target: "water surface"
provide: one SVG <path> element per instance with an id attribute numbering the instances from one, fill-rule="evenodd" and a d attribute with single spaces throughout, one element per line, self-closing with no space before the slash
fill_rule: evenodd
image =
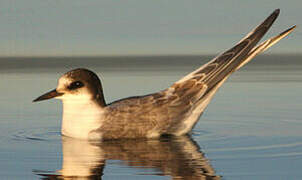
<path id="1" fill-rule="evenodd" d="M 87 142 L 61 137 L 60 132 L 60 125 L 62 110 L 62 105 L 57 99 L 33 104 L 32 100 L 43 93 L 55 88 L 59 75 L 75 67 L 85 67 L 93 70 L 101 77 L 107 102 L 134 95 L 142 95 L 164 89 L 183 76 L 206 62 L 211 56 L 198 57 L 194 56 L 164 57 L 68 58 L 0 58 L 0 173 L 1 179 L 31 179 L 66 176 L 80 176 L 101 177 L 105 179 L 181 179 L 221 179 L 302 179 L 302 173 L 300 169 L 302 165 L 302 99 L 301 95 L 302 83 L 302 56 L 268 55 L 258 57 L 240 71 L 233 74 L 218 92 L 193 130 L 191 135 L 178 138 L 167 137 L 157 140 L 141 140 L 98 142 Z"/>

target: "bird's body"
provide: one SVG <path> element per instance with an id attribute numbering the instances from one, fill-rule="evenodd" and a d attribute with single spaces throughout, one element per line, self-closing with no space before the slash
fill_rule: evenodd
<path id="1" fill-rule="evenodd" d="M 279 14 L 279 10 L 275 10 L 267 19 L 232 48 L 218 56 L 211 61 L 200 68 L 181 79 L 168 88 L 156 93 L 143 96 L 132 97 L 119 100 L 107 105 L 104 98 L 101 82 L 95 73 L 86 69 L 76 69 L 68 72 L 60 78 L 56 89 L 36 99 L 35 101 L 47 99 L 55 97 L 63 101 L 62 135 L 83 139 L 108 139 L 131 138 L 151 138 L 158 137 L 164 134 L 177 135 L 182 135 L 188 133 L 194 126 L 217 90 L 222 85 L 232 72 L 237 70 L 258 54 L 271 46 L 290 33 L 295 27 L 295 26 L 272 38 L 256 46 L 259 41 L 271 26 Z"/>

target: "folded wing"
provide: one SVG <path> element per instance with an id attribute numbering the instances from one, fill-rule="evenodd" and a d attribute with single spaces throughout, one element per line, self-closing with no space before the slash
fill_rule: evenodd
<path id="1" fill-rule="evenodd" d="M 189 132 L 194 126 L 215 93 L 218 89 L 232 73 L 240 68 L 258 54 L 264 51 L 293 31 L 295 26 L 272 38 L 256 46 L 259 41 L 265 34 L 279 15 L 279 9 L 277 9 L 262 23 L 252 31 L 237 44 L 234 47 L 219 55 L 209 62 L 186 76 L 174 84 L 169 88 L 158 93 L 152 94 L 145 96 L 128 98 L 120 101 L 114 102 L 107 107 L 110 109 L 108 116 L 109 121 L 104 123 L 100 129 L 107 129 L 111 131 L 115 131 L 115 133 L 103 133 L 106 134 L 115 134 L 122 137 L 155 137 L 162 134 L 168 134 L 181 135 Z M 109 139 L 120 138 L 118 137 L 106 137 Z"/>

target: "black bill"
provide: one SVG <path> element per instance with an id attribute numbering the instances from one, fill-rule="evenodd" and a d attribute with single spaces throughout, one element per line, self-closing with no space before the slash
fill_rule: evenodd
<path id="1" fill-rule="evenodd" d="M 63 95 L 63 93 L 60 93 L 55 90 L 57 89 L 55 89 L 51 91 L 46 93 L 43 95 L 39 97 L 32 101 L 35 102 L 49 99 Z"/>

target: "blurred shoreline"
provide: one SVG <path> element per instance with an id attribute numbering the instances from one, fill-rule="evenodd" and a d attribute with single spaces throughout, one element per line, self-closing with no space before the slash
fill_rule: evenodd
<path id="1" fill-rule="evenodd" d="M 193 55 L 174 56 L 128 56 L 108 57 L 104 56 L 96 57 L 34 57 L 0 57 L 0 73 L 29 72 L 34 69 L 44 72 L 50 72 L 54 69 L 70 69 L 82 67 L 83 68 L 96 68 L 102 71 L 129 71 L 133 70 L 138 71 L 165 71 L 178 70 L 189 71 L 194 70 L 215 57 L 215 55 L 199 55 L 201 56 Z M 282 69 L 298 70 L 302 70 L 302 55 L 276 54 L 277 55 L 263 54 L 265 55 L 260 55 L 253 59 L 246 67 L 249 68 L 254 68 L 258 69 L 265 66 L 278 67 Z"/>

